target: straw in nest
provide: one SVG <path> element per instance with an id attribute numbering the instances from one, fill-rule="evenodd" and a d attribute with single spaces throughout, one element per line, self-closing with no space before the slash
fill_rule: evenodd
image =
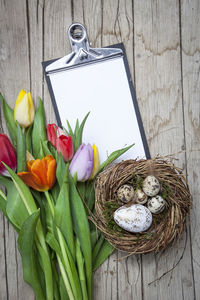
<path id="1" fill-rule="evenodd" d="M 192 202 L 187 182 L 181 170 L 165 159 L 161 158 L 156 158 L 148 160 L 129 160 L 118 163 L 106 169 L 97 176 L 95 191 L 96 196 L 95 203 L 95 208 L 96 212 L 95 223 L 105 235 L 106 239 L 116 248 L 130 253 L 137 254 L 163 250 L 168 245 L 178 238 L 182 232 L 186 216 L 190 210 Z M 153 215 L 153 221 L 151 226 L 147 231 L 140 233 L 131 233 L 124 230 L 117 225 L 112 217 L 115 210 L 124 204 L 117 199 L 116 195 L 117 191 L 120 186 L 126 183 L 133 185 L 135 189 L 141 187 L 143 180 L 149 175 L 154 175 L 159 181 L 161 185 L 160 195 L 165 199 L 167 204 L 165 210 L 161 213 L 157 215 Z"/>

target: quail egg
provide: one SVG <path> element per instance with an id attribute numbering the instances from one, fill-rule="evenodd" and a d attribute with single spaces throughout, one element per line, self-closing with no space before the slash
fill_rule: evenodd
<path id="1" fill-rule="evenodd" d="M 133 233 L 137 233 L 145 231 L 151 226 L 152 222 L 152 215 L 148 208 L 142 205 L 138 204 L 133 204 L 130 206 L 123 206 L 117 209 L 114 213 L 114 220 L 118 225 L 119 226 L 125 230 Z"/>
<path id="2" fill-rule="evenodd" d="M 136 203 L 141 204 L 145 204 L 147 202 L 148 198 L 146 194 L 140 189 L 138 189 L 135 194 L 136 202 Z"/>
<path id="3" fill-rule="evenodd" d="M 158 194 L 160 190 L 160 184 L 158 180 L 155 176 L 149 175 L 151 176 L 148 176 L 144 179 L 142 187 L 143 190 L 146 195 L 152 197 Z"/>
<path id="4" fill-rule="evenodd" d="M 131 202 L 129 201 L 133 200 L 135 192 L 133 187 L 132 186 L 128 184 L 125 184 L 123 185 L 118 189 L 117 194 L 118 199 L 123 202 L 126 203 Z"/>
<path id="5" fill-rule="evenodd" d="M 161 213 L 164 209 L 166 205 L 166 201 L 159 195 L 158 195 L 154 197 L 152 197 L 152 198 L 148 200 L 147 205 L 148 209 L 152 212 L 150 213 L 157 214 Z"/>

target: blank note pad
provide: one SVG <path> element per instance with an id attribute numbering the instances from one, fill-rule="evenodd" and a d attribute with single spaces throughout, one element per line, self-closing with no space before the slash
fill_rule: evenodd
<path id="1" fill-rule="evenodd" d="M 111 59 L 53 73 L 49 75 L 50 80 L 55 100 L 62 125 L 67 128 L 66 120 L 68 120 L 74 130 L 77 117 L 81 121 L 90 110 L 89 116 L 86 122 L 83 137 L 83 143 L 95 144 L 99 149 L 100 161 L 103 162 L 111 152 L 134 143 L 136 144 L 124 154 L 118 160 L 141 158 L 146 158 L 147 154 L 147 148 L 145 152 L 145 138 L 141 132 L 142 123 L 139 127 L 140 117 L 136 113 L 130 88 L 124 63 L 123 57 Z"/>

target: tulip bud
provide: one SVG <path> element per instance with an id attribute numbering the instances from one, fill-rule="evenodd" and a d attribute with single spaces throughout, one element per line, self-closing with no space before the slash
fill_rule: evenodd
<path id="1" fill-rule="evenodd" d="M 18 96 L 15 104 L 14 113 L 14 120 L 18 122 L 20 126 L 25 128 L 30 126 L 33 122 L 35 114 L 35 111 L 32 98 L 31 93 L 27 93 L 23 90 L 21 90 Z"/>
<path id="2" fill-rule="evenodd" d="M 77 180 L 80 181 L 85 181 L 89 178 L 91 174 L 93 169 L 94 159 L 94 153 L 92 148 L 90 144 L 87 145 L 83 144 L 78 148 L 78 149 L 73 158 L 70 164 L 69 169 L 70 172 L 73 177 L 77 172 Z"/>
<path id="3" fill-rule="evenodd" d="M 48 139 L 55 148 L 56 146 L 57 132 L 58 126 L 55 124 L 48 124 L 47 127 L 47 137 Z"/>
<path id="4" fill-rule="evenodd" d="M 70 161 L 72 159 L 74 152 L 73 146 L 73 142 L 71 136 L 61 135 L 56 140 L 56 148 L 59 154 L 60 153 L 61 153 L 65 162 Z"/>
<path id="5" fill-rule="evenodd" d="M 0 174 L 8 176 L 10 175 L 2 163 L 3 162 L 8 166 L 15 171 L 16 169 L 17 163 L 16 154 L 14 149 L 8 137 L 4 134 L 0 134 L 0 149 L 1 147 L 0 156 Z"/>

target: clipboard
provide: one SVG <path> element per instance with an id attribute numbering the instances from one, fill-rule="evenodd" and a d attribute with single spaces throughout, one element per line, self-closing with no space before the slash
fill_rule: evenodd
<path id="1" fill-rule="evenodd" d="M 75 128 L 76 119 L 82 121 L 86 114 L 91 111 L 85 125 L 83 136 L 83 143 L 95 144 L 99 150 L 100 162 L 106 160 L 109 154 L 116 150 L 127 146 L 133 143 L 136 144 L 117 160 L 133 159 L 140 158 L 149 159 L 150 155 L 138 106 L 124 47 L 122 43 L 103 48 L 91 48 L 88 39 L 85 27 L 78 23 L 73 23 L 68 30 L 68 35 L 73 52 L 59 59 L 46 61 L 42 63 L 49 91 L 54 109 L 58 125 L 67 128 L 66 119 L 70 122 L 72 128 Z"/>

